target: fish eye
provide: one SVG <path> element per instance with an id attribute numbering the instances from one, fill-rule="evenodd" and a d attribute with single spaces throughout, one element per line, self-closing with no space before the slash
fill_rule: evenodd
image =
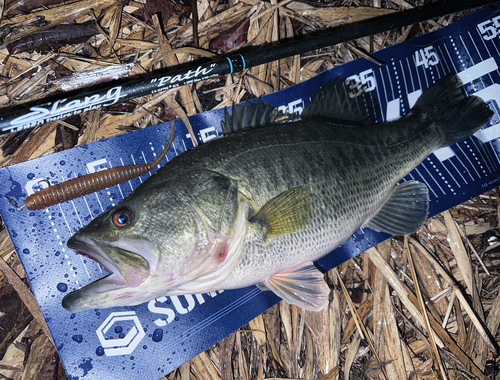
<path id="1" fill-rule="evenodd" d="M 113 224 L 117 227 L 121 228 L 126 226 L 130 224 L 134 218 L 134 214 L 129 210 L 126 209 L 118 211 L 113 215 L 112 220 Z"/>

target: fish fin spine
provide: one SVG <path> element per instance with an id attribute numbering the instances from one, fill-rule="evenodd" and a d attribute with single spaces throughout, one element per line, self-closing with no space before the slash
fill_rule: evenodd
<path id="1" fill-rule="evenodd" d="M 297 116 L 293 114 L 286 113 L 284 114 L 269 103 L 266 104 L 260 97 L 256 103 L 248 101 L 244 104 L 234 105 L 232 108 L 232 116 L 228 112 L 226 107 L 224 111 L 224 119 L 221 123 L 223 134 L 226 136 L 253 129 L 270 124 L 278 123 L 295 119 Z"/>
<path id="2" fill-rule="evenodd" d="M 301 114 L 301 119 L 305 121 L 323 119 L 332 123 L 357 126 L 362 125 L 373 125 L 380 116 L 380 106 L 377 100 L 373 96 L 370 91 L 360 91 L 359 83 L 353 82 L 353 78 L 335 78 L 322 87 L 313 97 L 310 103 L 305 108 Z"/>

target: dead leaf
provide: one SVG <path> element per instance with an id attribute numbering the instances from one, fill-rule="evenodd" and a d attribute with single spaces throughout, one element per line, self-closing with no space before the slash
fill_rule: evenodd
<path id="1" fill-rule="evenodd" d="M 170 1 L 156 0 L 147 0 L 144 6 L 143 11 L 143 15 L 145 20 L 152 23 L 152 16 L 159 13 L 162 24 L 166 29 L 169 19 L 174 15 L 179 16 L 188 12 L 191 10 L 191 0 L 174 0 Z"/>
<path id="2" fill-rule="evenodd" d="M 247 41 L 247 37 L 248 31 L 250 24 L 250 18 L 245 18 L 243 21 L 238 23 L 229 29 L 228 29 L 212 40 L 209 45 L 209 49 L 219 54 L 224 54 Z"/>

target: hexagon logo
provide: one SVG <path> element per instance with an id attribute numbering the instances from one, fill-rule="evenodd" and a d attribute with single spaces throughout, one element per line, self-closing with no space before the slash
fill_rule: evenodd
<path id="1" fill-rule="evenodd" d="M 99 327 L 96 332 L 97 335 L 107 357 L 108 356 L 113 356 L 131 354 L 146 334 L 145 333 L 139 320 L 134 311 L 130 311 L 126 312 L 112 312 Z M 120 322 L 124 322 L 125 321 L 131 321 L 135 325 L 130 328 L 130 331 L 119 338 L 105 338 L 105 334 L 109 331 L 112 326 Z"/>

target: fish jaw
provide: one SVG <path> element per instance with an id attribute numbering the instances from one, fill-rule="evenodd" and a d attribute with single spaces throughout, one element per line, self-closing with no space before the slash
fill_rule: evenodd
<path id="1" fill-rule="evenodd" d="M 149 291 L 144 290 L 152 280 L 151 271 L 151 266 L 148 260 L 139 253 L 121 248 L 83 236 L 74 235 L 67 243 L 68 247 L 74 250 L 79 254 L 89 258 L 106 268 L 112 274 L 65 296 L 62 303 L 64 308 L 73 312 L 96 308 L 117 306 L 134 305 L 149 301 L 148 296 Z"/>
<path id="2" fill-rule="evenodd" d="M 115 274 L 110 274 L 110 275 L 91 284 L 81 289 L 71 293 L 65 296 L 62 301 L 62 306 L 67 310 L 71 312 L 78 312 L 90 309 L 94 309 L 107 308 L 113 306 L 120 306 L 119 300 L 123 299 L 126 295 L 127 301 L 124 305 L 132 305 L 142 303 L 142 300 L 134 303 L 133 295 L 126 291 L 131 288 L 119 277 Z"/>

